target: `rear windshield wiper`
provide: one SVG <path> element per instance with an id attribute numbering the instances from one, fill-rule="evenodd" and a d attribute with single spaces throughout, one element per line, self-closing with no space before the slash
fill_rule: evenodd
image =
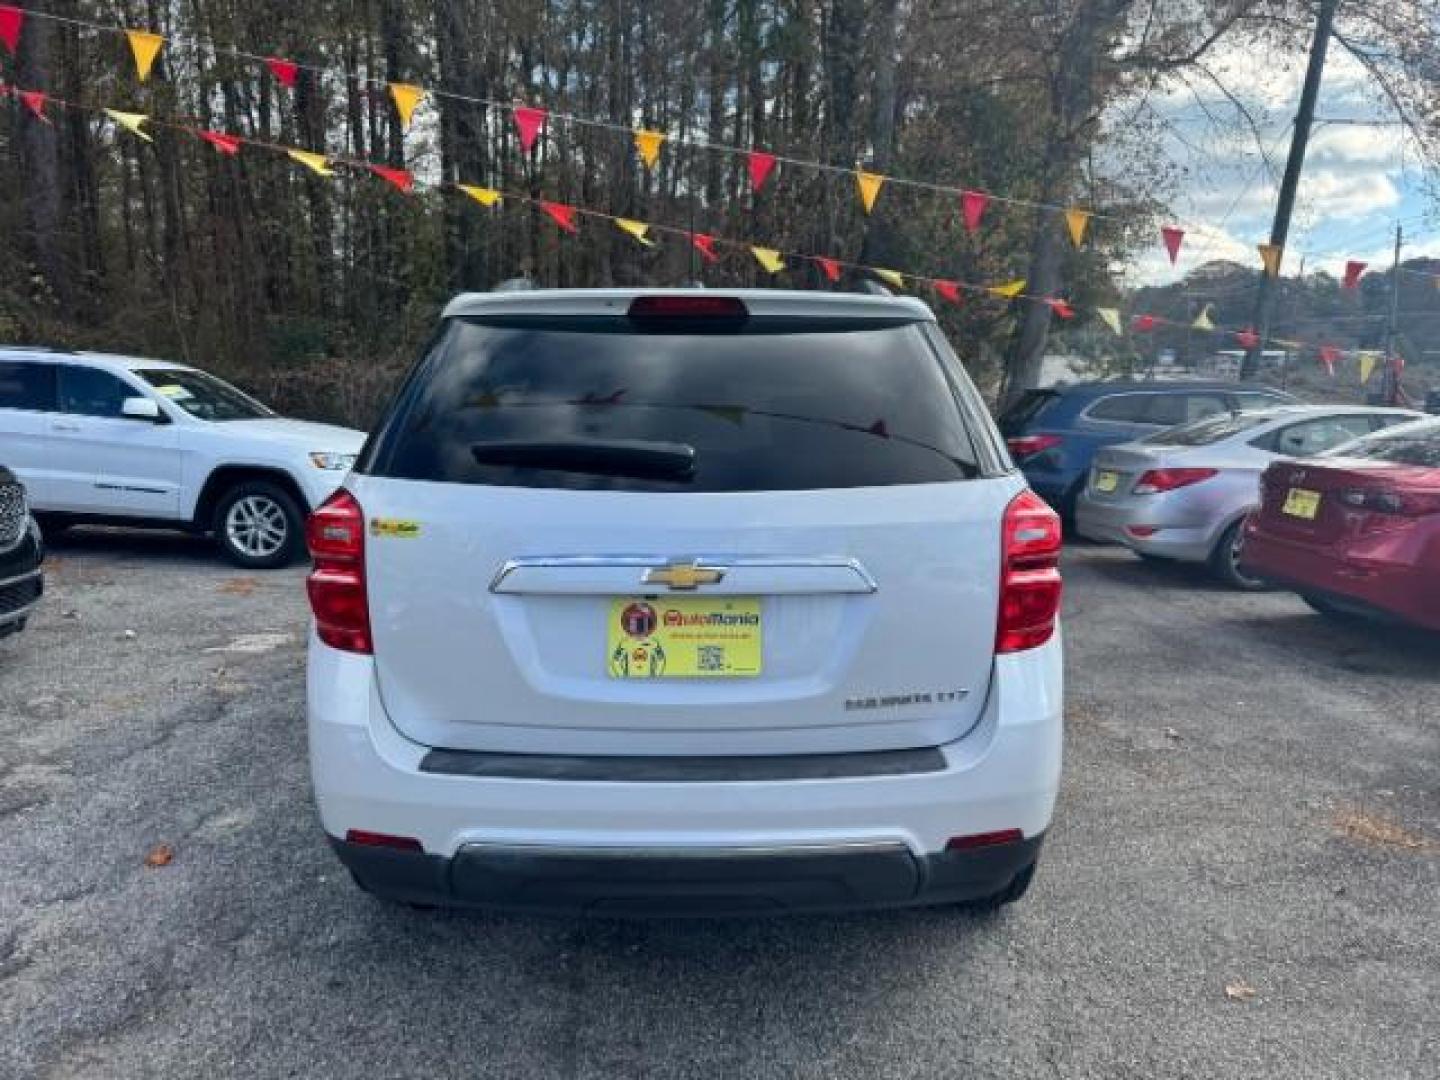
<path id="1" fill-rule="evenodd" d="M 694 446 L 679 443 L 633 440 L 566 439 L 562 440 L 490 440 L 472 444 L 471 452 L 477 464 L 660 480 L 689 480 L 694 474 L 696 452 Z"/>

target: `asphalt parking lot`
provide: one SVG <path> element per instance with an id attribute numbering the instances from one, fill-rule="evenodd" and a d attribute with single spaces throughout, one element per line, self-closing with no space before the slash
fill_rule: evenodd
<path id="1" fill-rule="evenodd" d="M 327 850 L 310 806 L 303 734 L 303 573 L 238 575 L 195 540 L 82 531 L 54 545 L 46 604 L 26 634 L 0 643 L 0 1076 L 11 1077 L 955 1077 L 1435 1077 L 1440 1049 L 1440 639 L 1326 622 L 1288 595 L 1231 595 L 1184 568 L 1152 567 L 1110 548 L 1078 547 L 1067 555 L 1068 768 L 1060 813 L 1031 896 L 1004 915 L 986 920 L 946 910 L 739 922 L 573 922 L 388 908 L 357 891 Z M 166 865 L 145 864 L 162 844 L 172 856 Z"/>

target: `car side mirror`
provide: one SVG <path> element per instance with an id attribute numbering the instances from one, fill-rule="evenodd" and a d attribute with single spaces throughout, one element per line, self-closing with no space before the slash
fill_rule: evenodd
<path id="1" fill-rule="evenodd" d="M 124 418 L 146 421 L 153 423 L 162 423 L 167 422 L 158 405 L 154 400 L 144 397 L 128 397 L 123 400 L 121 408 L 121 414 Z"/>

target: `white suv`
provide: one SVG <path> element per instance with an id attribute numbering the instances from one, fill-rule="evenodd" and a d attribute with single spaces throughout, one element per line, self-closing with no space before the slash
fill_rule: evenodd
<path id="1" fill-rule="evenodd" d="M 312 516 L 308 725 L 314 791 L 325 832 L 361 887 L 398 901 L 608 913 L 806 910 L 950 902 L 997 906 L 1025 892 L 1056 799 L 1061 757 L 1060 522 L 1018 475 L 974 388 L 924 305 L 911 299 L 813 293 L 589 290 L 460 296 L 342 488 Z"/>
<path id="2" fill-rule="evenodd" d="M 26 485 L 32 509 L 48 531 L 83 522 L 155 526 L 214 533 L 224 552 L 237 564 L 249 568 L 281 567 L 303 552 L 304 515 L 334 491 L 365 441 L 362 432 L 283 418 L 232 386 L 200 370 L 163 361 L 84 353 L 5 348 L 0 349 L 0 456 Z"/>

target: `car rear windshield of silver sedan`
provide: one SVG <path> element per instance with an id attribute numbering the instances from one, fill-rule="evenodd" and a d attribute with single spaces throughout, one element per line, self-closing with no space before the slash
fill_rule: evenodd
<path id="1" fill-rule="evenodd" d="M 1211 445 L 1276 419 L 1273 412 L 1220 414 L 1158 432 L 1139 441 L 1150 445 L 1191 447 Z"/>
<path id="2" fill-rule="evenodd" d="M 419 364 L 358 467 L 360 471 L 393 478 L 488 485 L 599 490 L 706 492 L 840 488 L 955 481 L 982 473 L 973 426 L 988 422 L 977 396 L 937 330 L 916 321 L 751 319 L 740 328 L 638 327 L 624 317 L 452 318 Z"/>

